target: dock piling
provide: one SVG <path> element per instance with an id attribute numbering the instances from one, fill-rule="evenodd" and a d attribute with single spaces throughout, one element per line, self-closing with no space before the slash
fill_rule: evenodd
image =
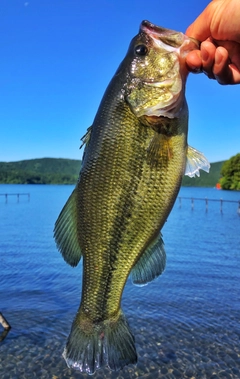
<path id="1" fill-rule="evenodd" d="M 11 196 L 15 196 L 17 197 L 17 201 L 19 204 L 20 196 L 26 196 L 28 197 L 28 201 L 30 201 L 30 193 L 9 193 L 1 194 L 0 192 L 0 196 L 4 196 L 5 198 L 5 203 L 8 203 L 8 197 Z"/>
<path id="2" fill-rule="evenodd" d="M 223 213 L 223 203 L 234 203 L 238 204 L 237 212 L 240 216 L 240 199 L 239 201 L 235 200 L 225 200 L 221 198 L 222 199 L 214 199 L 202 198 L 184 197 L 180 196 L 182 197 L 178 197 L 179 199 L 179 208 L 182 208 L 182 199 L 190 200 L 191 204 L 191 210 L 194 210 L 194 207 L 195 201 L 203 201 L 205 202 L 206 212 L 209 210 L 209 202 L 220 202 L 220 212 Z"/>

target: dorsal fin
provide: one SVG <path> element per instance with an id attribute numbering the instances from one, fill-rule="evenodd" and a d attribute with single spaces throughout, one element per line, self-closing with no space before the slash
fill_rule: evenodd
<path id="1" fill-rule="evenodd" d="M 87 146 L 89 142 L 91 136 L 92 126 L 88 127 L 87 131 L 81 139 L 82 143 L 80 146 L 80 150 L 85 144 Z"/>

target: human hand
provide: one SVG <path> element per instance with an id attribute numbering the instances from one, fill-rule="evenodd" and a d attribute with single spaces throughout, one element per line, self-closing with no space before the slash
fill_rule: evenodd
<path id="1" fill-rule="evenodd" d="M 213 0 L 193 23 L 187 29 L 186 34 L 190 37 L 197 39 L 202 42 L 199 50 L 195 50 L 189 53 L 186 59 L 187 65 L 190 71 L 195 72 L 201 70 L 210 78 L 215 79 L 221 84 L 240 84 L 240 1 L 238 0 Z"/>

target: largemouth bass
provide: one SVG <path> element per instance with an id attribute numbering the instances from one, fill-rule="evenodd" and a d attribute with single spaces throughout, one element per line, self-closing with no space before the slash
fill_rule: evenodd
<path id="1" fill-rule="evenodd" d="M 188 121 L 188 110 L 185 98 L 185 85 L 188 72 L 185 65 L 185 56 L 190 50 L 198 48 L 197 41 L 190 39 L 181 33 L 156 26 L 147 21 L 142 21 L 139 33 L 131 42 L 128 52 L 106 90 L 92 125 L 83 138 L 85 149 L 78 183 L 59 216 L 56 222 L 54 232 L 57 245 L 66 262 L 75 267 L 83 256 L 83 276 L 81 304 L 76 316 L 63 354 L 68 366 L 91 374 L 104 365 L 116 371 L 128 364 L 138 362 L 133 336 L 121 308 L 121 297 L 127 279 L 131 273 L 133 283 L 140 285 L 146 284 L 161 274 L 165 267 L 166 256 L 160 232 L 172 208 L 179 190 L 184 172 L 191 176 L 198 174 L 200 167 L 208 172 L 209 165 L 204 156 L 196 150 L 189 147 L 187 143 Z"/>

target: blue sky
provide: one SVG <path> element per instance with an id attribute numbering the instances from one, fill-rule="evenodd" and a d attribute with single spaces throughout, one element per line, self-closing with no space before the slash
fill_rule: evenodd
<path id="1" fill-rule="evenodd" d="M 47 157 L 81 159 L 80 139 L 92 122 L 105 89 L 125 55 L 132 37 L 138 33 L 140 23 L 144 18 L 158 25 L 184 32 L 188 26 L 205 7 L 209 1 L 175 0 L 162 1 L 158 0 L 95 0 L 90 1 L 74 0 L 0 0 L 0 50 L 1 54 L 0 65 L 0 161 L 11 161 Z M 187 99 L 190 111 L 189 134 L 189 144 L 204 153 L 210 162 L 225 160 L 240 152 L 240 86 L 220 86 L 217 82 L 210 80 L 203 74 L 196 75 L 190 74 L 187 84 Z"/>

